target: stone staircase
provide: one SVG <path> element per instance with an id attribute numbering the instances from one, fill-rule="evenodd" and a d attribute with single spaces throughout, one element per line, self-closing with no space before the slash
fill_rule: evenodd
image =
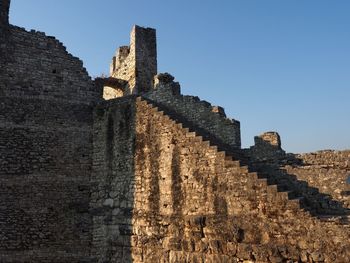
<path id="1" fill-rule="evenodd" d="M 175 112 L 144 97 L 138 97 L 137 100 L 145 102 L 157 112 L 167 117 L 171 120 L 175 122 L 178 126 L 186 131 L 188 137 L 208 145 L 210 149 L 218 152 L 225 160 L 225 166 L 229 169 L 233 168 L 238 169 L 243 173 L 265 187 L 268 193 L 284 200 L 287 206 L 299 209 L 302 212 L 308 214 L 312 217 L 322 221 L 340 225 L 350 226 L 350 210 L 342 207 L 341 203 L 331 199 L 328 195 L 320 193 L 318 189 L 310 186 L 304 181 L 297 180 L 296 176 L 291 175 L 275 167 L 254 164 L 246 154 L 241 149 L 233 149 L 214 137 L 208 134 L 205 130 L 198 127 Z"/>

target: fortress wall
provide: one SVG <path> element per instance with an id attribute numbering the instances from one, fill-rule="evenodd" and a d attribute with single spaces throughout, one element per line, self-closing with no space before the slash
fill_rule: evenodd
<path id="1" fill-rule="evenodd" d="M 288 260 L 308 262 L 345 262 L 349 255 L 349 244 L 350 232 L 344 227 L 328 222 L 323 222 L 300 209 L 298 200 L 290 201 L 286 192 L 278 192 L 274 186 L 268 186 L 265 180 L 258 179 L 255 173 L 249 173 L 246 167 L 240 166 L 238 162 L 227 160 L 224 154 L 198 137 L 143 101 L 124 98 L 110 101 L 110 103 L 96 109 L 95 143 L 94 154 L 94 190 L 92 195 L 91 210 L 94 215 L 94 255 L 99 258 L 99 262 L 126 262 L 132 258 L 132 262 L 242 262 L 246 260 L 261 262 L 282 262 Z"/>
<path id="2" fill-rule="evenodd" d="M 34 31 L 28 32 L 19 27 L 11 26 L 9 35 L 1 47 L 3 57 L 0 63 L 4 63 L 4 67 L 0 78 L 0 95 L 3 97 L 16 97 L 37 98 L 45 100 L 63 100 L 80 104 L 91 104 L 99 93 L 92 84 L 92 82 L 81 60 L 72 56 L 60 42 L 53 37 L 46 36 L 44 33 Z"/>
<path id="3" fill-rule="evenodd" d="M 90 234 L 91 219 L 88 208 L 90 191 L 89 183 L 84 176 L 68 177 L 62 173 L 44 172 L 19 177 L 13 176 L 2 176 L 0 182 L 1 186 L 0 195 L 0 238 L 1 242 L 0 249 L 0 262 L 11 262 L 79 262 L 89 259 L 91 235 Z"/>
<path id="4" fill-rule="evenodd" d="M 255 173 L 248 173 L 246 167 L 241 167 L 235 162 L 226 161 L 223 153 L 217 152 L 215 147 L 211 147 L 169 119 L 161 113 L 142 102 L 137 102 L 135 160 L 135 185 L 133 221 L 133 234 L 130 238 L 135 240 L 133 254 L 136 262 L 153 262 L 160 258 L 165 262 L 183 262 L 187 260 L 215 262 L 234 262 L 234 259 L 255 260 L 265 262 L 308 257 L 316 261 L 323 257 L 335 262 L 343 262 L 349 255 L 346 251 L 349 247 L 348 240 L 350 233 L 345 228 L 320 222 L 301 210 L 296 202 L 288 200 L 287 193 L 279 193 L 271 186 L 267 186 L 263 180 L 258 180 Z M 325 235 L 330 230 L 336 238 Z M 338 258 L 332 259 L 334 251 L 338 254 Z"/>
<path id="5" fill-rule="evenodd" d="M 320 189 L 321 192 L 328 194 L 334 199 L 343 202 L 344 206 L 350 208 L 350 184 L 346 182 L 350 175 L 350 151 L 319 151 L 319 152 L 296 155 L 296 158 L 301 159 L 301 165 L 296 166 L 290 165 L 284 167 L 290 173 L 296 175 L 298 179 L 306 181 L 312 186 Z"/>
<path id="6" fill-rule="evenodd" d="M 227 118 L 222 108 L 213 106 L 206 101 L 202 101 L 198 97 L 181 95 L 180 92 L 180 87 L 178 83 L 160 83 L 153 91 L 143 95 L 147 98 L 166 108 L 171 111 L 175 112 L 175 114 L 189 122 L 195 127 L 203 130 L 212 137 L 218 139 L 221 143 L 226 144 L 237 149 L 241 147 L 240 122 L 236 120 Z"/>
<path id="7" fill-rule="evenodd" d="M 92 244 L 92 256 L 93 262 L 131 262 L 131 242 L 129 232 L 131 231 L 133 222 L 132 220 L 134 197 L 134 188 L 135 182 L 134 173 L 135 130 L 135 97 L 129 96 L 114 100 L 106 101 L 98 105 L 94 111 L 94 140 L 93 163 L 93 171 L 91 179 L 91 194 L 90 213 L 93 219 Z"/>
<path id="8" fill-rule="evenodd" d="M 1 186 L 0 223 L 0 262 L 72 262 L 89 258 L 89 253 L 91 217 L 88 210 L 90 191 L 89 180 L 92 162 L 92 108 L 100 96 L 101 91 L 96 90 L 81 61 L 68 53 L 63 45 L 52 37 L 48 37 L 38 32 L 28 32 L 18 27 L 10 26 L 8 36 L 2 38 L 0 68 L 0 182 Z"/>

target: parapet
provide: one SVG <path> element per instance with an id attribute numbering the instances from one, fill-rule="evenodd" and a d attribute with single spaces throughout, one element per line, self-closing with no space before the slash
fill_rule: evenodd
<path id="1" fill-rule="evenodd" d="M 185 123 L 194 130 L 200 131 L 203 135 L 207 136 L 209 135 L 222 145 L 228 146 L 236 149 L 241 147 L 240 126 L 240 122 L 236 120 L 227 118 L 223 108 L 218 106 L 212 106 L 209 102 L 201 100 L 198 97 L 182 95 L 180 85 L 178 82 L 174 81 L 174 77 L 167 73 L 162 73 L 155 76 L 154 79 L 155 86 L 152 91 L 144 94 L 143 96 L 151 101 L 156 105 L 174 114 L 176 119 L 180 120 Z"/>
<path id="2" fill-rule="evenodd" d="M 129 88 L 125 91 L 124 95 L 144 93 L 154 88 L 153 79 L 157 72 L 157 62 L 156 39 L 156 30 L 152 28 L 145 28 L 135 25 L 132 30 L 130 36 L 130 46 L 122 46 L 117 49 L 116 54 L 113 58 L 110 68 L 110 77 L 116 78 L 127 81 Z"/>

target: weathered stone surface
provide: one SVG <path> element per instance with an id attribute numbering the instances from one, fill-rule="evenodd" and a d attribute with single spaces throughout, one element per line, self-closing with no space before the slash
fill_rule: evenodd
<path id="1" fill-rule="evenodd" d="M 91 215 L 89 215 L 90 191 L 89 177 L 92 165 L 92 106 L 99 100 L 101 92 L 96 90 L 81 61 L 68 53 L 63 45 L 54 38 L 35 31 L 28 32 L 23 29 L 7 24 L 7 34 L 0 33 L 0 236 L 0 262 L 72 262 L 83 261 L 90 258 L 88 246 L 91 240 Z M 3 29 L 4 9 L 8 10 L 9 1 L 1 0 L 1 30 Z"/>
<path id="2" fill-rule="evenodd" d="M 110 75 L 115 78 L 119 78 L 128 82 L 128 88 L 125 92 L 126 95 L 147 92 L 153 88 L 153 79 L 157 72 L 157 61 L 156 38 L 156 33 L 155 29 L 149 28 L 143 28 L 135 25 L 131 31 L 130 40 L 130 46 L 123 46 L 118 48 L 110 66 Z"/>
<path id="3" fill-rule="evenodd" d="M 281 140 L 279 134 L 276 132 L 266 132 L 262 134 L 254 137 L 255 145 L 250 148 L 250 154 L 253 159 L 260 161 L 265 161 L 270 159 L 283 158 L 284 158 L 285 154 L 281 147 Z"/>
<path id="4" fill-rule="evenodd" d="M 303 180 L 308 182 L 310 186 L 312 186 L 318 189 L 322 192 L 331 196 L 331 198 L 340 202 L 346 207 L 350 209 L 350 185 L 347 181 L 350 176 L 350 151 L 331 151 L 321 151 L 313 153 L 297 155 L 295 156 L 301 163 L 301 165 L 297 165 L 289 164 L 284 167 L 288 172 L 295 175 L 299 180 Z"/>
<path id="5" fill-rule="evenodd" d="M 95 134 L 99 135 L 95 140 L 99 150 L 95 151 L 96 159 L 101 160 L 94 169 L 100 189 L 121 193 L 116 200 L 120 205 L 123 201 L 130 204 L 128 215 L 123 211 L 121 205 L 117 206 L 119 213 L 106 214 L 94 219 L 93 232 L 98 241 L 93 245 L 98 251 L 96 257 L 109 262 L 119 262 L 124 258 L 117 252 L 131 246 L 131 257 L 134 262 L 181 262 L 201 260 L 206 262 L 294 262 L 304 257 L 307 262 L 322 260 L 335 252 L 336 258 L 332 261 L 339 262 L 349 256 L 349 230 L 341 225 L 322 221 L 302 210 L 299 203 L 292 200 L 283 192 L 278 192 L 276 188 L 259 179 L 256 173 L 249 173 L 247 168 L 229 160 L 214 147 L 210 146 L 195 135 L 143 100 L 131 97 L 103 104 L 104 114 L 97 117 Z M 106 200 L 98 194 L 101 190 L 96 190 L 92 203 L 101 207 Z M 125 167 L 126 162 L 110 157 L 109 154 L 133 160 L 132 165 Z M 108 171 L 109 167 L 118 167 L 118 175 Z M 103 145 L 113 145 L 108 155 Z M 124 201 L 125 196 L 132 197 L 132 202 Z M 112 229 L 119 229 L 114 235 Z M 123 179 L 119 184 L 113 182 Z M 125 184 L 124 180 L 132 180 Z M 105 234 L 101 236 L 101 228 Z M 120 125 L 110 125 L 116 122 Z"/>
<path id="6" fill-rule="evenodd" d="M 217 143 L 229 146 L 231 148 L 240 148 L 241 144 L 240 129 L 240 122 L 236 120 L 227 118 L 222 107 L 218 108 L 215 110 L 211 104 L 196 97 L 192 96 L 185 96 L 180 93 L 180 86 L 178 82 L 174 82 L 169 74 L 158 74 L 155 78 L 155 89 L 143 95 L 145 97 L 153 101 L 158 106 L 168 111 L 175 120 L 185 123 L 194 130 L 200 131 L 203 136 L 207 136 L 215 139 Z"/>
<path id="7" fill-rule="evenodd" d="M 134 26 L 129 47 L 121 47 L 111 65 L 111 77 L 91 80 L 81 62 L 69 54 L 60 42 L 39 32 L 25 30 L 8 24 L 9 0 L 1 0 L 0 5 L 0 220 L 0 262 L 216 262 L 348 262 L 350 257 L 349 202 L 349 151 L 326 151 L 302 155 L 284 154 L 278 133 L 268 132 L 256 138 L 256 145 L 248 149 L 240 149 L 240 129 L 238 121 L 228 119 L 223 109 L 198 98 L 181 94 L 179 85 L 169 73 L 157 74 L 155 30 Z"/>

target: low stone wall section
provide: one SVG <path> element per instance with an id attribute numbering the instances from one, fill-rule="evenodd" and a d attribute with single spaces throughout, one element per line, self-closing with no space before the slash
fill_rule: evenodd
<path id="1" fill-rule="evenodd" d="M 332 151 L 321 151 L 313 153 L 301 154 L 295 156 L 301 161 L 299 165 L 288 165 L 284 167 L 288 173 L 296 175 L 299 180 L 307 181 L 309 185 L 318 188 L 322 192 L 327 194 L 334 199 L 343 203 L 345 207 L 350 208 L 350 155 L 350 151 Z"/>

